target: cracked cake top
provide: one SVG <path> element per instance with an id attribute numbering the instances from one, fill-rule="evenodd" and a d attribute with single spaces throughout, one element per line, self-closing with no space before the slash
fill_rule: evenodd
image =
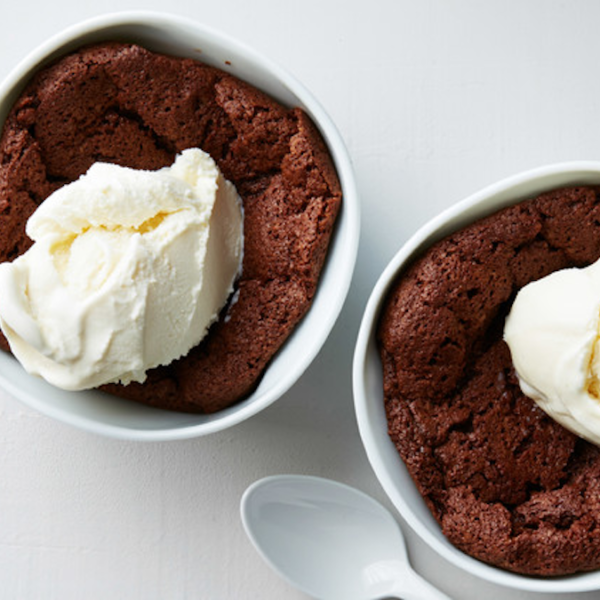
<path id="1" fill-rule="evenodd" d="M 600 257 L 600 198 L 598 189 L 579 187 L 552 191 L 500 211 L 457 232 L 432 246 L 402 274 L 387 298 L 377 332 L 384 373 L 384 395 L 390 435 L 424 499 L 450 541 L 466 553 L 497 566 L 525 574 L 558 575 L 600 568 L 600 449 L 568 432 L 521 392 L 503 336 L 504 319 L 519 288 L 560 268 L 589 265 Z"/>
<path id="2" fill-rule="evenodd" d="M 203 342 L 184 358 L 150 372 L 145 384 L 107 385 L 105 391 L 163 408 L 193 412 L 215 412 L 241 399 L 254 389 L 269 362 L 308 309 L 314 294 L 341 201 L 341 188 L 333 165 L 321 137 L 307 115 L 300 108 L 286 108 L 253 87 L 223 71 L 193 60 L 157 54 L 135 45 L 111 42 L 81 49 L 62 58 L 36 74 L 18 98 L 6 120 L 0 141 L 0 261 L 13 260 L 32 244 L 25 234 L 25 222 L 51 192 L 82 175 L 94 162 L 103 161 L 140 169 L 157 169 L 172 163 L 176 154 L 189 147 L 199 147 L 212 156 L 227 179 L 234 183 L 245 207 L 243 271 L 233 300 Z"/>

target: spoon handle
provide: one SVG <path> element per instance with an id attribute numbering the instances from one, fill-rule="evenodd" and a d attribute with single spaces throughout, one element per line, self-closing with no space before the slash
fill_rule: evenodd
<path id="1" fill-rule="evenodd" d="M 397 581 L 398 582 L 393 593 L 403 600 L 452 600 L 445 594 L 424 579 L 408 566 Z"/>

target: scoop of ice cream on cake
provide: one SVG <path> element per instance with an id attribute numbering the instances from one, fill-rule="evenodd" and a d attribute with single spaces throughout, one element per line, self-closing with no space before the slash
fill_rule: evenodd
<path id="1" fill-rule="evenodd" d="M 170 362 L 184 355 L 202 339 L 226 303 L 241 267 L 243 218 L 241 202 L 233 184 L 225 180 L 211 157 L 197 148 L 181 152 L 172 166 L 155 171 L 137 170 L 96 162 L 82 178 L 57 190 L 37 210 L 27 222 L 27 235 L 36 243 L 14 262 L 0 264 L 0 324 L 15 356 L 27 370 L 64 389 L 79 390 L 114 382 L 144 382 L 147 370 Z"/>
<path id="2" fill-rule="evenodd" d="M 522 288 L 516 297 L 505 326 L 505 340 L 509 346 L 522 391 L 531 398 L 548 414 L 567 429 L 593 443 L 600 444 L 600 260 L 585 268 L 574 268 L 557 271 Z"/>

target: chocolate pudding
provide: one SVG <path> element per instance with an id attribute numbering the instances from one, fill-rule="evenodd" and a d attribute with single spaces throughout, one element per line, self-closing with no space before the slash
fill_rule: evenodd
<path id="1" fill-rule="evenodd" d="M 562 268 L 587 266 L 600 257 L 600 190 L 578 186 L 549 192 L 486 217 L 434 244 L 402 274 L 389 294 L 378 327 L 378 339 L 383 367 L 385 404 L 390 435 L 423 498 L 449 540 L 461 550 L 485 562 L 520 573 L 532 575 L 563 575 L 600 567 L 600 448 L 568 432 L 522 393 L 503 334 L 504 322 L 517 291 L 528 283 Z"/>
<path id="2" fill-rule="evenodd" d="M 193 60 L 157 54 L 132 44 L 106 43 L 71 53 L 37 73 L 24 89 L 6 119 L 0 142 L 0 261 L 10 261 L 26 251 L 31 243 L 25 232 L 25 222 L 43 200 L 56 189 L 80 177 L 95 162 L 108 162 L 139 169 L 155 170 L 172 163 L 177 153 L 195 146 L 210 154 L 226 177 L 235 184 L 244 206 L 244 267 L 232 298 L 205 339 L 185 357 L 150 371 L 144 384 L 104 385 L 104 391 L 164 409 L 210 413 L 220 410 L 251 394 L 272 358 L 311 306 L 341 201 L 341 188 L 328 151 L 310 118 L 299 108 L 288 109 L 250 85 L 223 71 Z M 0 345 L 9 350 L 4 337 Z"/>

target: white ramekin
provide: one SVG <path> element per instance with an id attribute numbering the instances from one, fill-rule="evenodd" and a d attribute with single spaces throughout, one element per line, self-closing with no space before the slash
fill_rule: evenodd
<path id="1" fill-rule="evenodd" d="M 347 150 L 335 126 L 313 95 L 297 80 L 274 62 L 230 37 L 187 19 L 167 14 L 142 11 L 108 14 L 75 25 L 56 35 L 31 53 L 14 69 L 0 86 L 0 125 L 26 82 L 37 69 L 60 56 L 85 44 L 111 40 L 136 42 L 153 51 L 194 58 L 227 71 L 259 88 L 287 106 L 300 106 L 310 115 L 321 133 L 333 158 L 343 190 L 343 203 L 317 292 L 310 310 L 272 361 L 254 393 L 239 403 L 212 415 L 183 414 L 155 409 L 95 391 L 65 392 L 27 374 L 11 356 L 0 352 L 0 386 L 16 398 L 49 416 L 90 431 L 119 438 L 137 440 L 162 440 L 191 438 L 225 429 L 260 411 L 285 393 L 303 373 L 323 345 L 340 312 L 348 291 L 356 259 L 359 235 L 359 205 L 355 182 Z"/>
<path id="2" fill-rule="evenodd" d="M 495 211 L 548 190 L 569 185 L 584 184 L 600 185 L 600 162 L 574 162 L 546 166 L 522 173 L 490 186 L 451 207 L 429 222 L 410 238 L 389 263 L 378 280 L 368 301 L 358 334 L 353 363 L 353 393 L 360 434 L 370 462 L 382 486 L 397 509 L 407 522 L 422 539 L 447 560 L 468 572 L 494 583 L 522 590 L 550 593 L 580 592 L 600 589 L 600 571 L 555 578 L 532 577 L 516 574 L 481 562 L 467 555 L 448 542 L 420 495 L 388 434 L 383 398 L 382 370 L 375 335 L 384 300 L 391 286 L 411 262 L 428 247 L 445 236 Z"/>

